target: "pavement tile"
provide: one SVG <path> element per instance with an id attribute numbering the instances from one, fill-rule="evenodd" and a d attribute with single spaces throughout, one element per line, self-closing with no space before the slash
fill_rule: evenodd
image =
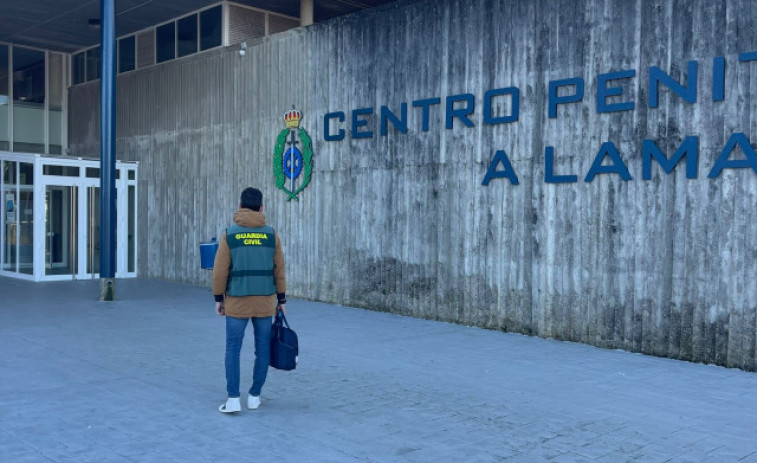
<path id="1" fill-rule="evenodd" d="M 300 463 L 323 462 L 465 462 L 567 462 L 632 463 L 757 461 L 757 374 L 629 353 L 338 306 L 290 299 L 288 320 L 300 337 L 302 355 L 298 369 L 292 372 L 269 371 L 261 408 L 227 417 L 216 410 L 225 399 L 223 319 L 214 315 L 209 288 L 147 280 L 118 280 L 118 302 L 100 304 L 98 282 L 31 283 L 0 278 L 0 379 L 0 462 L 50 461 L 166 463 L 268 461 Z M 242 351 L 242 389 L 249 387 L 253 358 L 250 332 Z"/>
<path id="2" fill-rule="evenodd" d="M 16 440 L 16 441 L 0 443 L 0 455 L 2 455 L 4 459 L 15 459 L 13 458 L 29 454 L 39 454 L 34 448 L 30 446 L 26 443 L 20 440 Z"/>
<path id="3" fill-rule="evenodd" d="M 167 456 L 158 452 L 154 450 L 149 450 L 145 453 L 142 453 L 138 455 L 134 456 L 124 455 L 130 461 L 141 463 L 167 463 Z M 195 455 L 189 459 L 182 462 L 183 463 L 193 463 L 197 462 L 202 463 L 206 463 L 210 461 Z"/>
<path id="4" fill-rule="evenodd" d="M 496 459 L 504 461 L 509 460 L 507 459 L 523 454 L 520 450 L 510 447 L 503 445 L 497 448 L 493 449 L 487 447 L 487 451 L 493 455 Z"/>
<path id="5" fill-rule="evenodd" d="M 86 450 L 69 452 L 44 454 L 54 461 L 64 463 L 71 463 L 75 462 L 86 463 L 132 463 L 134 460 L 118 454 L 111 450 L 103 447 L 94 446 Z"/>
<path id="6" fill-rule="evenodd" d="M 140 441 L 135 440 L 126 443 L 116 444 L 111 447 L 114 452 L 125 457 L 133 459 L 137 459 L 141 456 L 151 452 L 151 447 Z"/>
<path id="7" fill-rule="evenodd" d="M 590 460 L 594 463 L 641 463 L 646 461 L 643 454 L 636 452 L 630 452 L 623 450 L 618 450 L 611 453 L 605 455 L 601 457 Z"/>
<path id="8" fill-rule="evenodd" d="M 728 446 L 724 446 L 707 452 L 704 456 L 710 459 L 719 459 L 722 461 L 738 461 L 748 457 L 750 455 L 754 454 L 754 452 L 749 450 L 740 449 L 736 449 L 732 447 Z"/>
<path id="9" fill-rule="evenodd" d="M 551 463 L 555 461 L 560 461 L 557 456 L 554 460 L 549 460 L 544 457 L 537 454 L 533 454 L 529 451 L 506 457 L 503 461 L 507 463 Z M 565 460 L 565 463 L 569 461 L 572 463 L 579 460 L 571 459 L 569 460 Z"/>
<path id="10" fill-rule="evenodd" d="M 560 453 L 571 453 L 575 452 L 587 442 L 592 442 L 592 436 L 588 436 L 577 433 L 571 432 L 545 441 L 539 444 L 541 446 L 545 448 L 557 451 Z"/>
<path id="11" fill-rule="evenodd" d="M 51 459 L 37 452 L 33 451 L 29 451 L 20 454 L 8 455 L 0 453 L 6 461 L 14 463 L 46 463 L 55 462 L 56 460 Z"/>

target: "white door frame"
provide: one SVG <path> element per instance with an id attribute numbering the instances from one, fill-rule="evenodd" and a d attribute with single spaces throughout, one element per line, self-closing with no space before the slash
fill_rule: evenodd
<path id="1" fill-rule="evenodd" d="M 92 274 L 87 272 L 88 252 L 87 242 L 90 224 L 87 204 L 89 187 L 100 187 L 100 179 L 96 177 L 86 177 L 86 168 L 100 168 L 100 162 L 88 160 L 50 158 L 44 157 L 35 167 L 35 189 L 39 188 L 39 193 L 35 192 L 35 281 L 53 281 L 77 279 L 96 279 L 100 277 L 99 273 Z M 77 223 L 77 268 L 73 274 L 59 275 L 46 275 L 44 258 L 45 254 L 45 241 L 36 240 L 36 236 L 45 236 L 46 220 L 44 212 L 45 191 L 48 185 L 77 187 L 78 214 Z M 136 197 L 137 171 L 135 163 L 117 162 L 118 179 L 116 180 L 117 202 L 117 211 L 116 224 L 118 237 L 128 237 L 128 186 L 135 186 L 135 210 L 137 205 Z M 135 251 L 135 268 L 133 272 L 128 272 L 128 247 L 126 238 L 121 240 L 125 245 L 117 246 L 117 259 L 116 278 L 136 277 L 136 248 Z M 79 176 L 71 177 L 51 175 L 44 175 L 44 166 L 80 167 Z M 134 180 L 129 180 L 129 171 L 134 171 Z M 132 211 L 135 215 L 135 223 L 139 215 L 136 211 Z"/>
<path id="2" fill-rule="evenodd" d="M 100 160 L 30 154 L 0 152 L 0 158 L 4 161 L 33 164 L 33 273 L 29 274 L 0 270 L 0 276 L 4 276 L 37 281 L 46 281 L 99 278 L 99 274 L 94 275 L 87 273 L 87 237 L 89 233 L 89 220 L 87 206 L 88 187 L 100 187 L 100 177 L 87 177 L 87 168 L 100 169 Z M 72 274 L 58 275 L 46 275 L 45 253 L 46 249 L 46 214 L 45 207 L 47 185 L 60 186 L 77 186 L 77 256 L 76 269 Z M 117 259 L 116 278 L 137 277 L 137 242 L 136 235 L 139 215 L 136 210 L 138 202 L 138 162 L 116 161 L 117 216 L 116 222 L 118 242 L 116 247 Z M 79 167 L 79 176 L 65 176 L 44 174 L 44 166 Z M 129 213 L 133 214 L 134 226 L 133 247 L 133 271 L 129 272 L 129 248 L 128 243 Z M 129 187 L 134 187 L 134 210 L 129 211 Z M 0 192 L 4 191 L 4 186 L 0 184 Z M 0 230 L 1 238 L 5 230 Z"/>

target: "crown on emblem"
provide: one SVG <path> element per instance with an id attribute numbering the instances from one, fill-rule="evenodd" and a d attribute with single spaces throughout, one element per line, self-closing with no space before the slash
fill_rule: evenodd
<path id="1" fill-rule="evenodd" d="M 287 128 L 298 128 L 300 121 L 302 117 L 302 111 L 298 110 L 293 106 L 291 110 L 287 111 L 284 116 L 285 122 Z"/>

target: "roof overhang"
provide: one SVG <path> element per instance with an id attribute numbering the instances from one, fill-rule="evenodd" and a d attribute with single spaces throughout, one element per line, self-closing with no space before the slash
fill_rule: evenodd
<path id="1" fill-rule="evenodd" d="M 68 53 L 98 44 L 100 40 L 99 22 L 100 14 L 100 0 L 7 0 L 0 3 L 0 42 L 29 46 Z M 116 35 L 121 36 L 136 32 L 194 11 L 220 3 L 220 0 L 116 0 Z M 318 22 L 391 2 L 396 0 L 312 0 L 314 21 Z M 300 17 L 300 0 L 233 0 L 236 3 L 294 17 Z"/>

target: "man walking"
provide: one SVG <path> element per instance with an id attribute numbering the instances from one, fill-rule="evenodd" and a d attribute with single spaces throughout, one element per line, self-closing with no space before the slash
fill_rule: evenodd
<path id="1" fill-rule="evenodd" d="M 255 354 L 252 385 L 250 389 L 247 404 L 249 409 L 257 409 L 260 404 L 260 393 L 266 379 L 270 358 L 270 342 L 272 318 L 278 308 L 285 313 L 285 294 L 286 288 L 284 255 L 279 237 L 272 227 L 266 225 L 262 201 L 262 193 L 254 188 L 246 188 L 241 195 L 239 209 L 234 216 L 234 225 L 226 230 L 220 241 L 214 264 L 212 288 L 215 299 L 215 310 L 218 315 L 226 317 L 226 343 L 225 364 L 228 400 L 218 408 L 223 413 L 240 412 L 240 353 L 247 323 L 250 319 L 254 330 Z"/>

